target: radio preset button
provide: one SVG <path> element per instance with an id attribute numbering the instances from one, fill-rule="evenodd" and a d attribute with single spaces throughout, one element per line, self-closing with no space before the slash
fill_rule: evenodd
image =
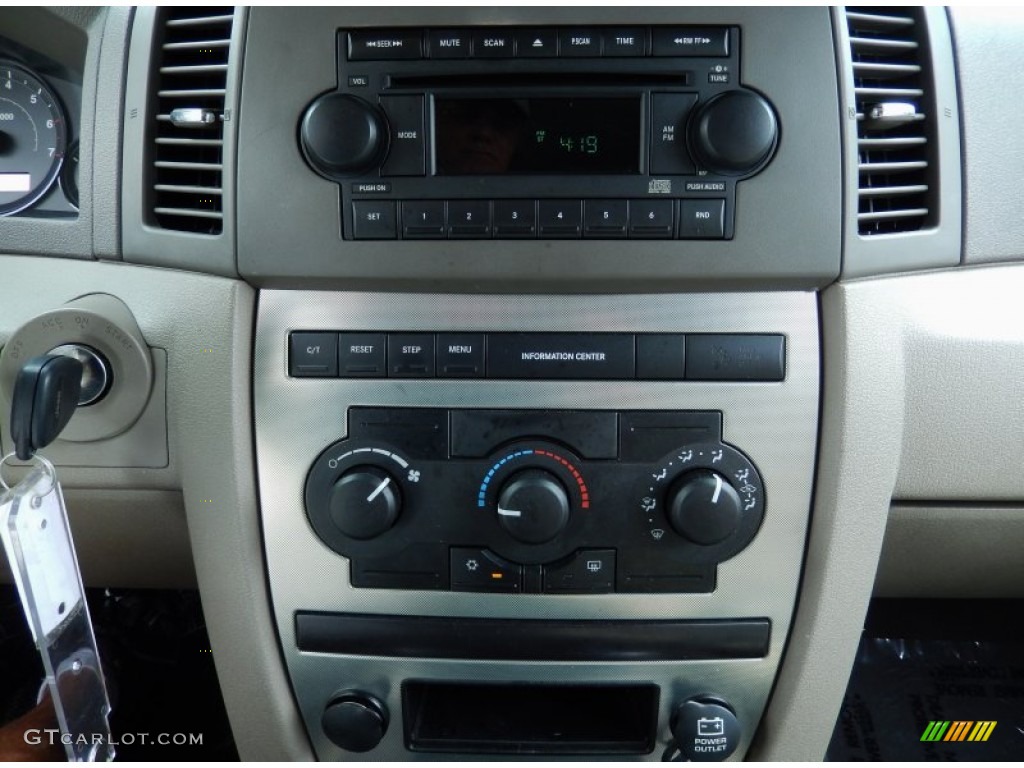
<path id="1" fill-rule="evenodd" d="M 469 30 L 434 30 L 429 33 L 428 40 L 428 57 L 435 59 L 457 59 L 469 57 L 471 52 L 471 39 Z"/>
<path id="2" fill-rule="evenodd" d="M 406 377 L 433 378 L 435 369 L 434 344 L 435 340 L 433 334 L 389 334 L 387 341 L 388 347 L 387 354 L 389 375 L 395 377 Z"/>
<path id="3" fill-rule="evenodd" d="M 367 200 L 352 202 L 353 222 L 353 238 L 359 240 L 370 240 L 395 239 L 397 235 L 396 218 L 396 207 L 394 202 L 386 201 Z"/>
<path id="4" fill-rule="evenodd" d="M 607 57 L 642 57 L 646 54 L 648 33 L 646 28 L 632 28 L 605 29 L 603 33 L 604 42 L 603 55 Z"/>
<path id="5" fill-rule="evenodd" d="M 659 175 L 692 175 L 697 171 L 689 156 L 686 143 L 686 124 L 688 115 L 699 99 L 695 93 L 654 93 L 651 97 L 652 104 L 651 119 L 651 173 Z"/>
<path id="6" fill-rule="evenodd" d="M 386 373 L 386 336 L 382 333 L 352 333 L 344 332 L 339 335 L 338 349 L 339 375 L 343 377 L 384 377 Z"/>
<path id="7" fill-rule="evenodd" d="M 490 238 L 491 228 L 490 205 L 489 201 L 469 200 L 454 200 L 448 202 L 448 235 L 452 238 Z"/>
<path id="8" fill-rule="evenodd" d="M 424 167 L 423 96 L 380 96 L 380 103 L 385 112 L 390 130 L 390 149 L 381 170 L 382 176 L 424 176 Z"/>
<path id="9" fill-rule="evenodd" d="M 629 200 L 629 236 L 636 239 L 649 238 L 671 238 L 674 233 L 674 213 L 675 203 L 671 200 L 644 200 Z"/>
<path id="10" fill-rule="evenodd" d="M 473 34 L 473 55 L 477 58 L 510 58 L 514 56 L 514 47 L 513 32 L 506 30 L 496 29 L 477 30 Z"/>
<path id="11" fill-rule="evenodd" d="M 725 57 L 729 55 L 729 30 L 725 28 L 683 27 L 654 27 L 652 37 L 652 55 L 656 57 Z"/>
<path id="12" fill-rule="evenodd" d="M 579 238 L 581 233 L 582 213 L 582 200 L 541 200 L 539 204 L 539 229 L 541 237 L 558 238 Z"/>
<path id="13" fill-rule="evenodd" d="M 725 202 L 722 198 L 708 200 L 682 200 L 681 207 L 679 237 L 693 239 L 720 239 L 724 237 L 724 214 Z"/>
<path id="14" fill-rule="evenodd" d="M 494 233 L 496 237 L 509 238 L 532 238 L 536 236 L 536 203 L 532 200 L 499 200 L 494 202 Z"/>
<path id="15" fill-rule="evenodd" d="M 558 52 L 558 41 L 556 33 L 550 29 L 527 29 L 516 32 L 517 44 L 517 55 L 521 58 L 542 58 L 555 57 Z"/>
<path id="16" fill-rule="evenodd" d="M 404 201 L 402 205 L 402 227 L 403 237 L 410 239 L 439 239 L 445 237 L 445 205 L 443 201 Z"/>
<path id="17" fill-rule="evenodd" d="M 606 238 L 626 238 L 628 221 L 628 203 L 624 200 L 585 200 L 584 233 L 585 237 Z"/>
<path id="18" fill-rule="evenodd" d="M 348 35 L 348 57 L 349 61 L 392 60 L 401 60 L 418 59 L 422 57 L 422 34 L 417 32 L 386 30 L 351 31 Z"/>
<path id="19" fill-rule="evenodd" d="M 559 48 L 561 57 L 597 57 L 601 55 L 602 34 L 594 29 L 582 29 L 566 28 L 559 31 Z"/>

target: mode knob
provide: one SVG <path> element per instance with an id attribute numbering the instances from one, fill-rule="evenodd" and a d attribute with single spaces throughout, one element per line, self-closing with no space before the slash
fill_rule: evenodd
<path id="1" fill-rule="evenodd" d="M 716 96 L 698 108 L 690 124 L 689 139 L 692 153 L 702 166 L 715 173 L 726 175 L 745 175 L 758 171 L 771 157 L 778 141 L 778 122 L 773 108 L 765 98 L 751 91 L 735 90 Z"/>
<path id="2" fill-rule="evenodd" d="M 345 177 L 359 175 L 376 167 L 382 160 L 387 149 L 388 132 L 385 119 L 378 108 L 364 99 L 346 94 L 334 92 L 320 96 L 306 108 L 300 127 L 301 146 L 308 161 L 316 170 L 329 177 Z"/>
<path id="3" fill-rule="evenodd" d="M 741 739 L 742 731 L 739 721 L 732 709 L 725 701 L 715 697 L 703 696 L 688 700 L 677 707 L 670 720 L 670 727 L 681 755 L 689 761 L 721 761 L 726 759 L 735 751 Z"/>
<path id="4" fill-rule="evenodd" d="M 332 699 L 325 709 L 321 719 L 321 725 L 326 736 L 336 745 L 347 751 L 361 753 L 371 750 L 379 744 L 386 732 L 388 725 L 388 714 L 386 706 L 374 696 L 358 691 L 349 691 L 340 694 Z"/>
<path id="5" fill-rule="evenodd" d="M 742 507 L 739 495 L 729 481 L 720 474 L 710 470 L 697 470 L 682 476 L 670 486 L 667 497 L 668 521 L 677 533 L 695 543 L 702 545 L 711 545 L 719 543 L 734 533 L 741 519 Z"/>
<path id="6" fill-rule="evenodd" d="M 551 473 L 538 469 L 528 469 L 513 475 L 503 486 L 498 499 L 498 512 L 500 525 L 514 538 L 527 544 L 540 544 L 551 540 L 565 528 L 569 520 L 570 504 L 568 496 L 560 481 Z"/>
<path id="7" fill-rule="evenodd" d="M 374 538 L 388 530 L 393 526 L 400 514 L 401 498 L 397 482 L 384 470 L 371 466 L 358 466 L 347 471 L 336 481 L 329 494 L 328 507 L 331 520 L 336 528 L 350 538 L 362 540 Z"/>

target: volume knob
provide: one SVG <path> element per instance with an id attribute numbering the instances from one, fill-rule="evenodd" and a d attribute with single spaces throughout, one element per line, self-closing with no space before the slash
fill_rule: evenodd
<path id="1" fill-rule="evenodd" d="M 760 169 L 771 157 L 778 141 L 778 123 L 774 110 L 766 99 L 752 91 L 736 90 L 716 96 L 698 109 L 690 125 L 689 138 L 691 151 L 700 164 L 712 172 L 724 175 L 748 175 Z"/>
<path id="2" fill-rule="evenodd" d="M 355 176 L 371 170 L 381 163 L 387 149 L 388 133 L 385 120 L 379 109 L 365 99 L 333 91 L 320 96 L 306 108 L 300 126 L 301 145 L 307 161 L 323 175 L 333 178 Z"/>

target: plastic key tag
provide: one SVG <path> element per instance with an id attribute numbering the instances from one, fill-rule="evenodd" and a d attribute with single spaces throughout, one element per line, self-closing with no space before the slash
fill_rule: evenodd
<path id="1" fill-rule="evenodd" d="M 111 710 L 74 547 L 67 521 L 66 509 L 55 469 L 49 461 L 38 455 L 32 459 L 36 464 L 25 478 L 11 488 L 2 478 L 3 465 L 11 456 L 0 459 L 0 536 L 7 554 L 27 619 L 43 661 L 48 689 L 56 711 L 62 741 L 69 761 L 106 761 L 114 759 L 108 716 Z"/>

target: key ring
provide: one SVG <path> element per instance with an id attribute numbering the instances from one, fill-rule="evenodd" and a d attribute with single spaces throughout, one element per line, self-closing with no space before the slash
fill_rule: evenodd
<path id="1" fill-rule="evenodd" d="M 56 484 L 56 471 L 54 465 L 47 459 L 41 455 L 35 454 L 32 458 L 38 461 L 39 465 L 45 472 L 50 481 L 50 486 L 42 493 L 37 495 L 41 497 L 47 495 L 52 491 Z M 12 457 L 16 457 L 16 453 L 12 452 L 0 458 L 0 485 L 4 491 L 8 491 L 13 488 L 3 479 L 3 471 L 4 467 Z"/>

